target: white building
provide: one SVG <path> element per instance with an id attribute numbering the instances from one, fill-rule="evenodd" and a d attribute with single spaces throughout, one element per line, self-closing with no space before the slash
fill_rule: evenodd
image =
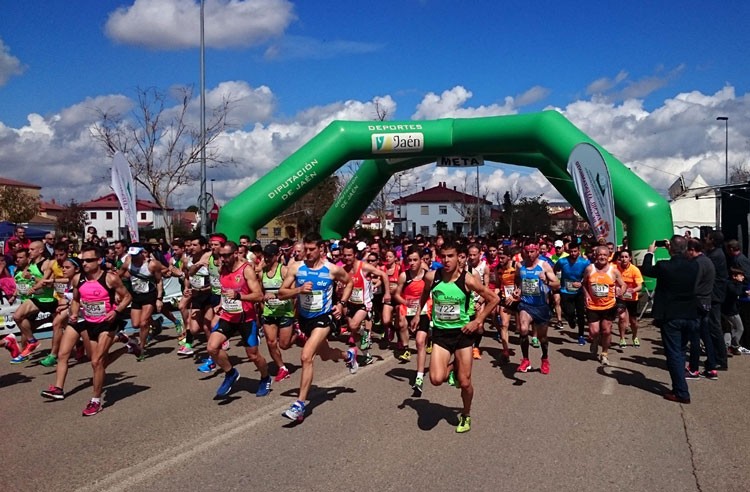
<path id="1" fill-rule="evenodd" d="M 451 231 L 460 234 L 467 234 L 476 232 L 476 223 L 470 216 L 476 206 L 477 197 L 447 187 L 445 182 L 441 182 L 439 185 L 416 193 L 393 201 L 396 208 L 396 217 L 393 221 L 401 225 L 401 230 L 395 230 L 396 234 L 403 233 L 413 237 L 418 234 L 427 235 L 438 235 L 438 222 L 442 223 L 445 231 Z M 482 234 L 493 226 L 490 219 L 492 202 L 482 198 L 479 201 L 481 209 L 480 229 Z"/>
<path id="2" fill-rule="evenodd" d="M 89 222 L 87 228 L 92 226 L 96 228 L 98 236 L 105 237 L 110 241 L 124 239 L 125 235 L 120 232 L 126 227 L 125 216 L 121 209 L 120 204 L 115 194 L 111 193 L 80 205 L 87 213 Z M 148 200 L 136 199 L 137 220 L 139 229 L 158 229 L 166 226 L 162 210 L 156 203 Z"/>
<path id="3" fill-rule="evenodd" d="M 358 221 L 358 225 L 364 229 L 381 231 L 382 226 L 381 219 L 375 215 L 367 214 Z M 387 211 L 385 219 L 385 231 L 382 231 L 382 234 L 388 233 L 393 234 L 394 230 L 393 212 Z"/>

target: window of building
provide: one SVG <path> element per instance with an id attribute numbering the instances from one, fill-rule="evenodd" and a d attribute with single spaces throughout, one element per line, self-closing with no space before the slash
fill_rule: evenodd
<path id="1" fill-rule="evenodd" d="M 420 234 L 422 234 L 424 236 L 429 236 L 430 234 L 430 230 L 429 226 L 421 226 L 420 229 Z"/>
<path id="2" fill-rule="evenodd" d="M 447 206 L 445 205 L 440 205 L 439 208 L 439 215 L 447 215 Z"/>
<path id="3" fill-rule="evenodd" d="M 140 215 L 141 220 L 146 220 L 147 218 L 147 213 L 143 212 Z"/>
<path id="4" fill-rule="evenodd" d="M 260 229 L 260 235 L 263 236 L 268 236 L 268 228 L 266 227 L 264 227 Z"/>
<path id="5" fill-rule="evenodd" d="M 89 212 L 90 219 L 92 220 L 96 220 L 97 218 L 97 212 Z"/>
<path id="6" fill-rule="evenodd" d="M 429 206 L 427 205 L 422 205 L 421 208 L 421 215 L 429 215 Z"/>
<path id="7" fill-rule="evenodd" d="M 281 227 L 274 227 L 273 230 L 273 236 L 275 237 L 277 237 L 281 236 Z"/>
<path id="8" fill-rule="evenodd" d="M 106 230 L 106 232 L 105 233 L 107 238 L 113 238 L 113 231 L 111 230 Z"/>
<path id="9" fill-rule="evenodd" d="M 106 212 L 106 219 L 108 220 L 112 220 L 113 218 L 113 213 L 111 212 Z"/>

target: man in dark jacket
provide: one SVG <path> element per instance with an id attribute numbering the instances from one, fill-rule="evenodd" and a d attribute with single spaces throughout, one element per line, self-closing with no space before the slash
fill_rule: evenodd
<path id="1" fill-rule="evenodd" d="M 707 378 L 713 380 L 719 379 L 716 367 L 715 352 L 709 330 L 709 315 L 711 307 L 713 290 L 715 281 L 715 266 L 703 253 L 703 244 L 698 239 L 688 239 L 687 248 L 687 256 L 698 265 L 698 276 L 695 289 L 698 304 L 699 318 L 699 331 L 691 342 L 690 353 L 690 362 L 687 377 L 689 379 L 699 379 L 701 375 L 699 370 L 700 348 L 700 341 L 704 344 L 706 352 L 705 371 L 702 375 Z"/>
<path id="2" fill-rule="evenodd" d="M 715 279 L 710 312 L 709 313 L 709 331 L 712 341 L 718 370 L 725 370 L 728 368 L 727 352 L 721 321 L 721 306 L 725 299 L 726 289 L 729 279 L 726 256 L 723 250 L 724 242 L 724 234 L 720 231 L 711 231 L 706 236 L 704 252 L 714 265 L 715 269 Z"/>
<path id="3" fill-rule="evenodd" d="M 683 348 L 694 336 L 695 331 L 698 330 L 698 310 L 695 289 L 698 273 L 698 264 L 687 259 L 687 240 L 682 236 L 674 235 L 668 245 L 671 257 L 670 259 L 653 264 L 653 254 L 656 247 L 655 243 L 650 244 L 641 269 L 642 274 L 657 279 L 652 312 L 655 325 L 660 328 L 668 369 L 672 383 L 672 391 L 663 396 L 667 400 L 686 404 L 690 402 L 690 395 L 685 376 L 685 357 Z"/>

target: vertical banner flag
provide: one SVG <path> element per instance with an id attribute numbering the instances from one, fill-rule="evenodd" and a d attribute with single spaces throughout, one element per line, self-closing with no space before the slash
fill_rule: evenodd
<path id="1" fill-rule="evenodd" d="M 588 143 L 581 143 L 576 145 L 570 155 L 567 166 L 568 172 L 573 179 L 574 184 L 586 212 L 588 220 L 597 239 L 603 238 L 607 241 L 616 244 L 615 229 L 615 216 L 613 195 L 609 173 L 602 155 L 596 147 Z"/>
<path id="2" fill-rule="evenodd" d="M 124 156 L 119 151 L 113 156 L 112 167 L 112 181 L 111 186 L 115 193 L 121 205 L 125 219 L 125 223 L 129 230 L 131 236 L 131 240 L 135 242 L 139 241 L 137 219 L 135 186 L 129 166 Z"/>

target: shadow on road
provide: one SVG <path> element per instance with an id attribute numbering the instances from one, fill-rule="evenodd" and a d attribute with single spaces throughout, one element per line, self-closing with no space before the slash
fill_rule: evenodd
<path id="1" fill-rule="evenodd" d="M 17 384 L 23 383 L 27 383 L 32 381 L 36 378 L 25 375 L 21 373 L 8 373 L 0 376 L 0 388 Z"/>
<path id="2" fill-rule="evenodd" d="M 670 389 L 660 382 L 645 377 L 641 372 L 621 367 L 616 368 L 612 367 L 606 368 L 601 366 L 597 368 L 598 374 L 615 379 L 619 385 L 626 386 L 631 386 L 656 395 L 662 395 Z"/>
<path id="3" fill-rule="evenodd" d="M 590 350 L 588 345 L 578 350 L 569 349 L 565 348 L 558 351 L 562 356 L 573 358 L 579 361 L 588 361 L 595 360 L 595 356 L 591 354 Z"/>
<path id="4" fill-rule="evenodd" d="M 453 426 L 458 425 L 458 415 L 461 409 L 456 407 L 448 407 L 422 399 L 407 398 L 396 408 L 403 409 L 409 407 L 413 409 L 417 412 L 417 425 L 420 430 L 428 431 L 436 427 L 442 419 L 446 421 Z"/>

